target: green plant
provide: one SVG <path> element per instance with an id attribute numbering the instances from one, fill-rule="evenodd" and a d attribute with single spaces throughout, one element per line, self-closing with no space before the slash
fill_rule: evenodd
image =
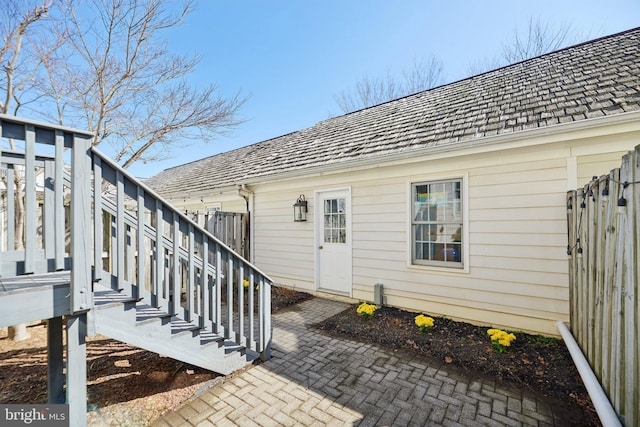
<path id="1" fill-rule="evenodd" d="M 374 314 L 378 307 L 376 305 L 367 303 L 368 302 L 362 302 L 356 309 L 357 313 L 364 317 L 366 320 Z"/>
<path id="2" fill-rule="evenodd" d="M 507 351 L 510 346 L 512 341 L 516 340 L 516 336 L 512 333 L 508 333 L 505 331 L 497 329 L 488 329 L 487 332 L 491 339 L 492 344 L 498 352 L 503 353 Z"/>
<path id="3" fill-rule="evenodd" d="M 415 323 L 423 333 L 427 332 L 429 328 L 434 326 L 434 319 L 430 317 L 421 314 L 415 317 Z"/>

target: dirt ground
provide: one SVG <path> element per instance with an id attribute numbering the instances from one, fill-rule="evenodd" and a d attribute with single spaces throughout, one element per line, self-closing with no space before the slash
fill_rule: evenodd
<path id="1" fill-rule="evenodd" d="M 562 341 L 538 336 L 516 333 L 517 338 L 507 353 L 500 354 L 493 349 L 484 328 L 436 317 L 435 324 L 427 333 L 421 333 L 414 323 L 415 314 L 387 307 L 381 308 L 368 321 L 356 313 L 356 305 L 316 326 L 326 334 L 347 336 L 370 343 L 377 343 L 394 351 L 410 352 L 411 357 L 436 359 L 478 377 L 489 376 L 500 383 L 526 389 L 548 399 L 554 404 L 575 412 L 587 424 L 599 425 L 593 407 L 579 376 Z M 224 381 L 224 377 L 202 369 L 99 336 L 88 339 L 87 349 L 88 367 L 88 423 L 93 426 L 144 426 L 165 413 L 177 407 L 188 398 Z M 32 339 L 16 343 L 7 339 L 7 329 L 0 329 L 0 403 L 46 403 L 46 327 L 42 324 L 29 327 Z M 272 294 L 272 309 L 274 313 L 307 299 L 311 295 L 274 287 Z"/>
<path id="2" fill-rule="evenodd" d="M 434 324 L 425 334 L 413 323 L 417 314 L 389 307 L 379 308 L 369 320 L 356 313 L 356 305 L 315 326 L 325 333 L 345 336 L 368 343 L 375 343 L 395 351 L 408 352 L 412 357 L 435 359 L 435 363 L 443 363 L 474 377 L 491 379 L 506 386 L 511 386 L 532 392 L 552 405 L 574 415 L 571 419 L 580 420 L 578 425 L 600 425 L 593 406 L 564 342 L 558 339 L 515 332 L 516 338 L 506 352 L 500 353 L 494 349 L 487 334 L 487 328 L 433 316 Z"/>
<path id="3" fill-rule="evenodd" d="M 90 426 L 145 426 L 165 413 L 177 407 L 190 397 L 222 382 L 224 377 L 206 370 L 97 335 L 87 340 L 88 422 Z M 47 337 L 45 324 L 29 326 L 30 339 L 18 342 L 9 340 L 7 328 L 0 328 L 0 404 L 37 403 L 47 403 L 47 359 L 46 347 Z M 277 312 L 311 297 L 311 295 L 272 287 L 272 312 Z"/>

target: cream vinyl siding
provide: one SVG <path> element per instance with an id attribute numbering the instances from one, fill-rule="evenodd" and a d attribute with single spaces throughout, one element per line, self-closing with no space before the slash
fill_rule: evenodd
<path id="1" fill-rule="evenodd" d="M 622 146 L 627 138 L 631 148 L 637 139 L 626 134 L 623 141 L 611 137 L 586 138 L 548 143 L 533 139 L 531 143 L 452 151 L 448 157 L 410 158 L 390 164 L 369 165 L 349 170 L 328 172 L 263 183 L 248 183 L 255 196 L 252 224 L 256 264 L 278 283 L 316 292 L 316 246 L 314 207 L 314 192 L 347 187 L 351 188 L 352 238 L 352 297 L 357 300 L 373 300 L 373 285 L 381 282 L 389 305 L 437 316 L 445 316 L 478 324 L 552 335 L 557 335 L 555 324 L 558 320 L 568 321 L 569 307 L 565 197 L 570 183 L 604 173 L 619 165 Z M 464 180 L 463 204 L 467 207 L 465 222 L 468 253 L 466 271 L 411 265 L 410 218 L 411 183 L 460 177 Z M 310 204 L 306 222 L 294 222 L 292 206 L 302 193 Z"/>
<path id="2" fill-rule="evenodd" d="M 608 175 L 612 169 L 619 168 L 621 164 L 621 159 L 624 154 L 626 154 L 626 151 L 619 152 L 581 156 L 577 158 L 577 165 L 578 185 L 583 185 L 591 181 L 593 176 Z"/>
<path id="3" fill-rule="evenodd" d="M 568 182 L 577 178 L 568 176 L 567 161 L 572 146 L 565 144 L 526 147 L 430 161 L 426 160 L 312 177 L 251 186 L 256 195 L 254 222 L 256 264 L 279 282 L 315 292 L 315 251 L 312 197 L 314 191 L 350 185 L 352 207 L 353 299 L 373 300 L 373 285 L 381 282 L 389 305 L 438 316 L 442 315 L 479 324 L 553 335 L 557 334 L 555 324 L 558 320 L 568 321 L 569 307 L 565 198 Z M 468 271 L 411 265 L 410 240 L 410 216 L 411 182 L 463 177 L 466 190 L 463 201 L 467 210 L 467 232 Z M 593 169 L 608 170 L 620 153 L 577 156 L 578 180 L 590 179 Z M 299 194 L 305 194 L 310 203 L 307 223 L 294 223 L 292 206 Z"/>
<path id="4" fill-rule="evenodd" d="M 255 262 L 278 282 L 315 291 L 314 274 L 315 260 L 313 207 L 310 203 L 307 223 L 294 223 L 292 206 L 299 194 L 305 194 L 309 200 L 314 191 L 347 184 L 351 186 L 352 212 L 353 298 L 373 300 L 373 283 L 383 283 L 388 304 L 436 315 L 444 315 L 472 322 L 554 334 L 556 320 L 568 318 L 568 304 L 565 224 L 563 207 L 566 182 L 566 160 L 561 157 L 553 158 L 548 154 L 561 154 L 562 150 L 528 154 L 525 149 L 496 155 L 490 153 L 461 158 L 405 164 L 270 184 L 255 185 Z M 410 265 L 409 187 L 411 182 L 462 176 L 467 180 L 468 190 L 463 203 L 468 203 L 469 272 Z M 526 156 L 519 155 L 518 151 L 525 151 Z"/>
<path id="5" fill-rule="evenodd" d="M 276 282 L 309 290 L 314 290 L 314 271 L 313 200 L 313 189 L 303 188 L 296 186 L 282 187 L 275 189 L 270 189 L 266 186 L 259 185 L 251 188 L 255 194 L 253 222 L 255 259 L 256 265 L 272 277 Z M 307 222 L 294 222 L 293 213 L 293 205 L 300 194 L 305 194 L 308 204 Z"/>

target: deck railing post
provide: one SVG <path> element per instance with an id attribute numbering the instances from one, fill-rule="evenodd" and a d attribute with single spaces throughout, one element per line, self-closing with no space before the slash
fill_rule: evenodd
<path id="1" fill-rule="evenodd" d="M 65 404 L 64 377 L 64 361 L 63 330 L 63 321 L 62 317 L 48 318 L 47 328 L 48 380 L 48 403 L 53 404 Z"/>
<path id="2" fill-rule="evenodd" d="M 271 282 L 262 277 L 260 278 L 259 300 L 260 334 L 260 354 L 262 360 L 267 360 L 271 358 Z"/>
<path id="3" fill-rule="evenodd" d="M 86 313 L 76 315 L 67 316 L 67 358 L 66 381 L 67 387 L 66 392 L 69 409 L 69 414 L 72 425 L 81 427 L 86 425 L 86 414 L 87 396 L 86 375 L 87 371 L 86 362 L 86 338 L 87 334 Z"/>
<path id="4" fill-rule="evenodd" d="M 75 313 L 91 309 L 93 304 L 92 287 L 92 280 L 91 237 L 93 229 L 91 218 L 91 141 L 87 136 L 75 134 L 73 140 L 72 160 L 71 191 L 71 252 L 72 264 L 71 273 L 71 311 Z"/>

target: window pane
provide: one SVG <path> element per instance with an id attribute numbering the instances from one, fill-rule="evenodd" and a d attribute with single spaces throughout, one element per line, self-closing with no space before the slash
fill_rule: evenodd
<path id="1" fill-rule="evenodd" d="M 452 179 L 414 184 L 412 191 L 413 196 L 412 210 L 413 224 L 412 228 L 413 248 L 413 258 L 416 263 L 437 266 L 449 266 L 458 268 L 462 267 L 462 228 L 463 224 L 462 191 L 462 179 Z"/>

